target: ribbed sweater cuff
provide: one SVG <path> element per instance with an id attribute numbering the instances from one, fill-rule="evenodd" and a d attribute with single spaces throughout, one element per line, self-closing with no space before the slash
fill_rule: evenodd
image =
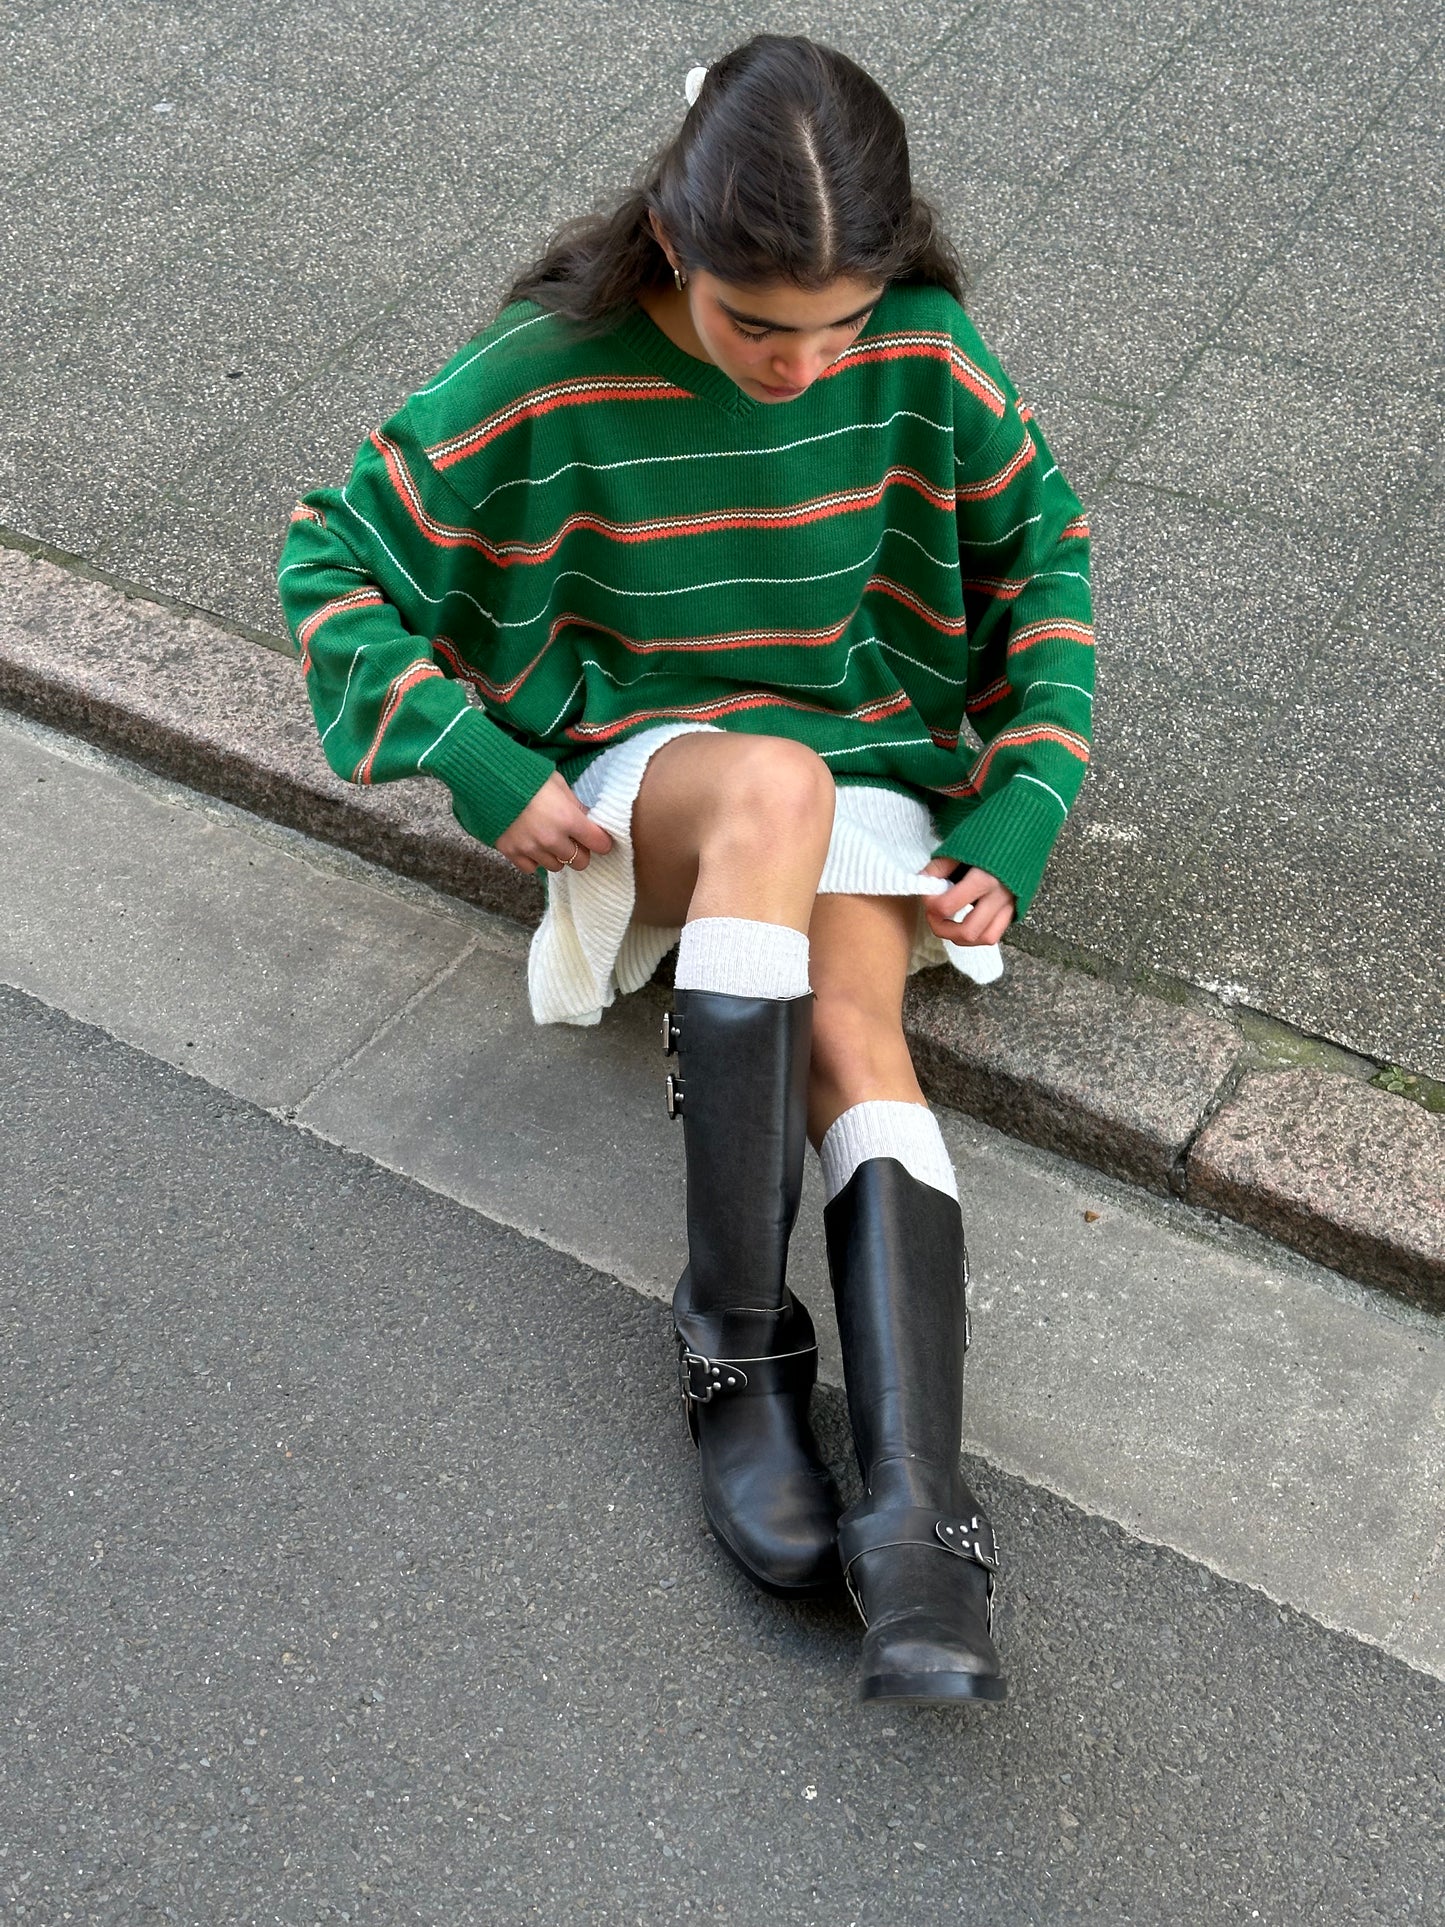
<path id="1" fill-rule="evenodd" d="M 517 742 L 479 710 L 468 707 L 427 758 L 422 773 L 438 776 L 453 793 L 455 816 L 470 833 L 493 846 L 555 771 L 553 763 L 544 755 Z"/>
<path id="2" fill-rule="evenodd" d="M 1017 897 L 1015 919 L 1021 921 L 1032 901 L 1066 816 L 1051 793 L 1017 777 L 997 793 L 978 804 L 950 829 L 943 811 L 943 834 L 935 854 L 981 869 L 1000 879 Z"/>

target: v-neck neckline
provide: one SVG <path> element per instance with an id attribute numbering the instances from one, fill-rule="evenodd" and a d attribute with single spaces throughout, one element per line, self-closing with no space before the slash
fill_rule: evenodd
<path id="1" fill-rule="evenodd" d="M 669 376 L 687 391 L 738 417 L 758 413 L 765 404 L 747 395 L 719 366 L 691 355 L 674 343 L 640 304 L 636 302 L 618 325 L 617 334 L 651 367 Z"/>

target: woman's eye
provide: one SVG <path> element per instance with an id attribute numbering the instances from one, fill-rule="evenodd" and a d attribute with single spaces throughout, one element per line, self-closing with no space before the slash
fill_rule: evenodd
<path id="1" fill-rule="evenodd" d="M 767 338 L 774 331 L 770 329 L 759 331 L 749 330 L 733 322 L 734 332 L 743 339 L 750 342 L 759 342 Z M 853 333 L 859 332 L 871 318 L 871 312 L 851 321 L 838 324 L 838 330 Z"/>

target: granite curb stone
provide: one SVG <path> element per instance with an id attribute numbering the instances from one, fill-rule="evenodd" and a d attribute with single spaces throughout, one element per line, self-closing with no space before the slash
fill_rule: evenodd
<path id="1" fill-rule="evenodd" d="M 534 925 L 542 914 L 541 889 L 457 824 L 441 785 L 417 783 L 367 790 L 336 778 L 324 761 L 294 657 L 257 646 L 198 616 L 187 616 L 19 550 L 0 548 L 0 704 L 94 741 L 195 787 L 400 871 L 491 911 Z"/>
<path id="2" fill-rule="evenodd" d="M 1320 1069 L 1246 1073 L 1234 1095 L 1208 1120 L 1188 1155 L 1185 1200 L 1232 1216 L 1328 1265 L 1376 1281 L 1433 1309 L 1445 1310 L 1445 1119 L 1361 1082 Z"/>
<path id="3" fill-rule="evenodd" d="M 1178 1005 L 1009 947 L 1007 973 L 995 987 L 955 987 L 943 970 L 924 973 L 909 984 L 906 1024 L 929 1095 L 1015 1135 L 1161 1193 L 1179 1189 L 1179 1160 L 1239 1058 L 1243 1039 L 1228 1019 Z"/>
<path id="4" fill-rule="evenodd" d="M 1320 1072 L 1306 1133 L 1253 1094 L 1227 1102 L 1193 1142 L 1242 1060 L 1243 1037 L 1229 1019 L 1111 982 L 1010 945 L 1006 978 L 985 993 L 940 969 L 911 983 L 904 1016 L 929 1094 L 1019 1137 L 1148 1188 L 1221 1210 L 1355 1277 L 1445 1305 L 1445 1240 L 1425 1186 L 1445 1170 L 1445 1129 L 1408 1101 Z M 395 783 L 377 791 L 343 782 L 323 762 L 295 660 L 209 621 L 18 548 L 0 546 L 0 704 L 114 750 L 196 788 L 346 849 L 530 927 L 541 917 L 542 890 L 460 827 L 439 784 Z M 1316 1175 L 1339 1167 L 1368 1172 L 1378 1194 L 1372 1207 L 1358 1182 L 1348 1204 Z M 1356 1107 L 1361 1092 L 1375 1108 L 1365 1128 Z M 1372 1147 L 1368 1161 L 1352 1148 L 1361 1129 Z M 1276 1101 L 1287 1095 L 1276 1074 L 1264 1080 Z"/>

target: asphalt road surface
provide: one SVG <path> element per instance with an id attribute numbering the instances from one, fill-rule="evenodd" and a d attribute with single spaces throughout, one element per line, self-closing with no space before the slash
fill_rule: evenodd
<path id="1" fill-rule="evenodd" d="M 1403 1665 L 1014 1479 L 977 1471 L 1006 1548 L 1000 1634 L 1014 1694 L 1004 1707 L 941 1712 L 860 1708 L 851 1697 L 859 1625 L 846 1602 L 784 1605 L 751 1591 L 702 1529 L 662 1307 L 566 1257 L 10 990 L 0 992 L 3 1105 L 3 1752 L 0 1756 L 0 1916 L 30 1923 L 631 1923 L 710 1918 L 748 1927 L 1099 1922 L 1119 1927 L 1439 1921 L 1444 1884 L 1441 1688 Z M 837 1394 L 826 1395 L 821 1426 L 837 1461 L 847 1452 Z"/>

